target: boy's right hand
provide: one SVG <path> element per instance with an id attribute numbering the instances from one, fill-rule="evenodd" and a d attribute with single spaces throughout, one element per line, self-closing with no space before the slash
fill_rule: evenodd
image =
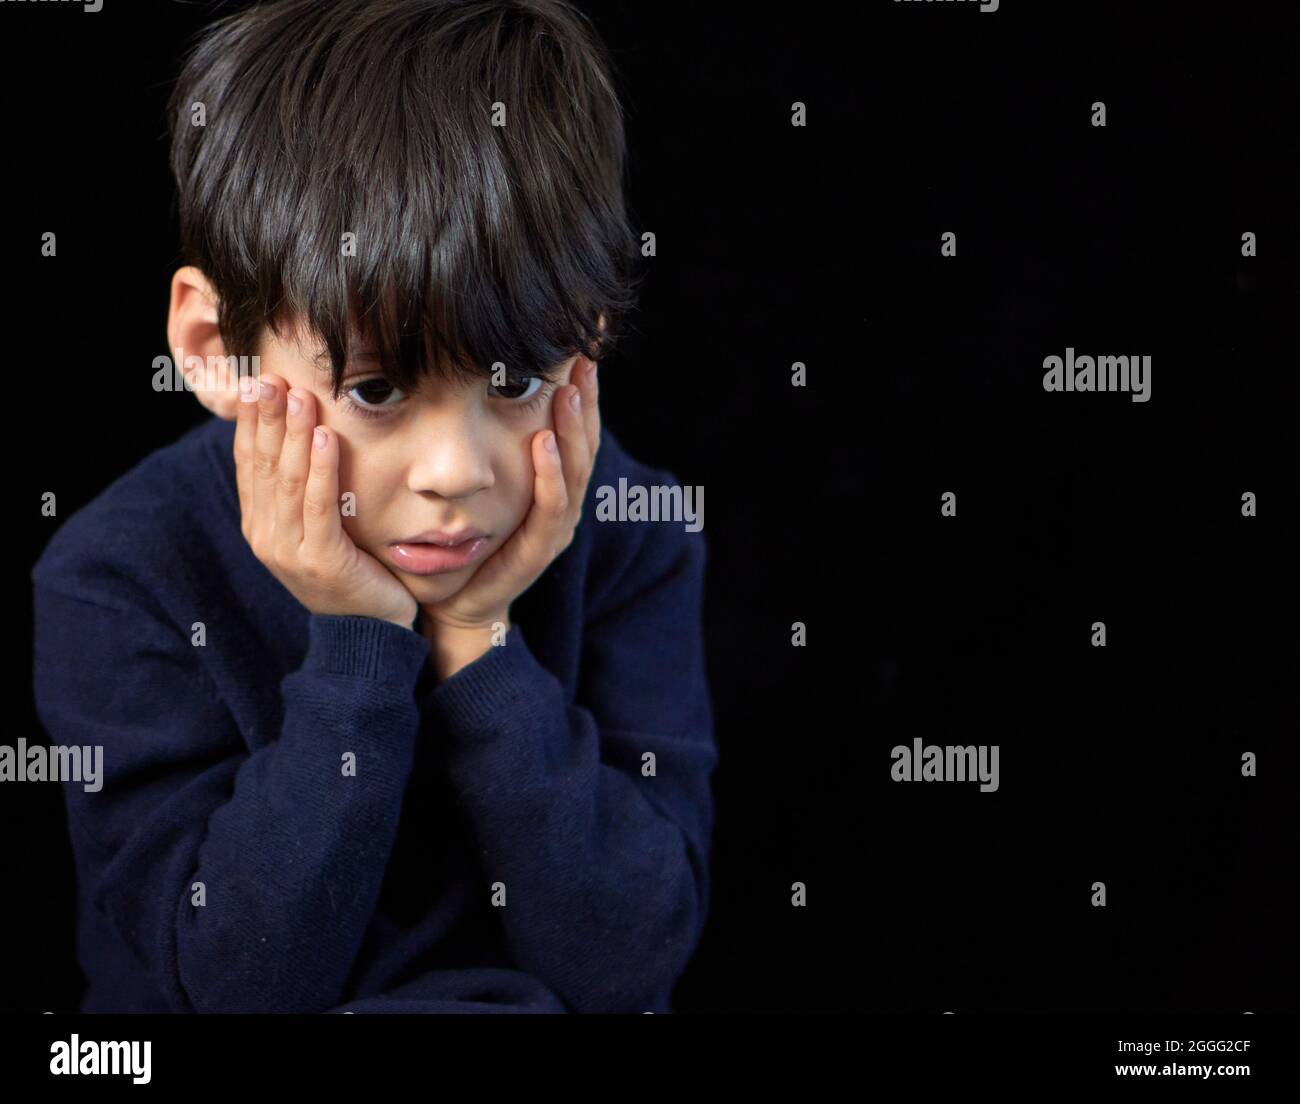
<path id="1" fill-rule="evenodd" d="M 411 629 L 419 609 L 415 597 L 379 560 L 360 549 L 343 530 L 339 505 L 338 473 L 339 447 L 336 433 L 316 424 L 316 399 L 309 391 L 293 391 L 302 404 L 296 412 L 287 412 L 288 384 L 281 376 L 242 377 L 234 446 L 242 532 L 256 556 L 307 609 L 316 614 L 370 616 Z"/>

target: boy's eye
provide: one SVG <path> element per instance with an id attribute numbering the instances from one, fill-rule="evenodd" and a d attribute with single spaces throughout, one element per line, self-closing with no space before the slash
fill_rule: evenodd
<path id="1" fill-rule="evenodd" d="M 517 403 L 522 403 L 536 396 L 541 389 L 543 382 L 541 376 L 527 376 L 511 381 L 504 385 L 490 385 L 498 397 Z M 537 388 L 526 390 L 533 384 L 537 384 Z"/>
<path id="2" fill-rule="evenodd" d="M 408 397 L 381 375 L 357 380 L 346 387 L 343 393 L 347 408 L 360 416 L 374 418 L 386 415 Z M 501 400 L 503 407 L 513 412 L 530 412 L 546 401 L 555 386 L 547 384 L 542 376 L 534 375 L 517 377 L 503 385 L 489 385 L 491 396 Z"/>
<path id="3" fill-rule="evenodd" d="M 403 397 L 402 392 L 382 377 L 375 377 L 357 382 L 345 393 L 353 404 L 362 410 L 375 409 L 396 405 Z M 396 401 L 387 401 L 395 397 Z"/>

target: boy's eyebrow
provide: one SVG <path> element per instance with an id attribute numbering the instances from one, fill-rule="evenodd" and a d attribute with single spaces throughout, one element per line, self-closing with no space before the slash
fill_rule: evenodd
<path id="1" fill-rule="evenodd" d="M 378 361 L 378 353 L 376 349 L 368 348 L 352 349 L 345 354 L 348 363 L 360 362 L 365 363 L 372 363 Z M 320 373 L 331 374 L 332 366 L 328 352 L 321 352 L 314 356 L 311 361 Z"/>

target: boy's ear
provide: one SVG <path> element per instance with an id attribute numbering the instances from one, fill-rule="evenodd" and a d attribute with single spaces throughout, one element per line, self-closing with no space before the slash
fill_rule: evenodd
<path id="1" fill-rule="evenodd" d="M 234 420 L 238 414 L 238 372 L 223 370 L 221 360 L 208 358 L 225 358 L 227 354 L 217 324 L 217 297 L 211 284 L 197 267 L 186 266 L 177 270 L 172 278 L 167 333 L 172 359 L 181 371 L 193 393 L 202 405 L 223 419 Z M 205 368 L 188 367 L 186 361 L 193 357 L 201 357 Z"/>

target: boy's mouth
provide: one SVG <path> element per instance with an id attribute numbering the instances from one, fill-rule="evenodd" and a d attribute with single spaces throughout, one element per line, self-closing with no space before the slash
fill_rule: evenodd
<path id="1" fill-rule="evenodd" d="M 486 536 L 482 530 L 472 527 L 466 527 L 454 533 L 430 529 L 401 540 L 393 542 L 394 545 L 429 544 L 445 547 L 453 547 L 469 540 Z"/>
<path id="2" fill-rule="evenodd" d="M 431 575 L 460 570 L 477 560 L 487 547 L 489 536 L 476 528 L 467 528 L 455 533 L 444 533 L 440 531 L 425 531 L 410 538 L 390 543 L 385 549 L 385 554 L 391 564 L 402 571 L 419 575 Z"/>

